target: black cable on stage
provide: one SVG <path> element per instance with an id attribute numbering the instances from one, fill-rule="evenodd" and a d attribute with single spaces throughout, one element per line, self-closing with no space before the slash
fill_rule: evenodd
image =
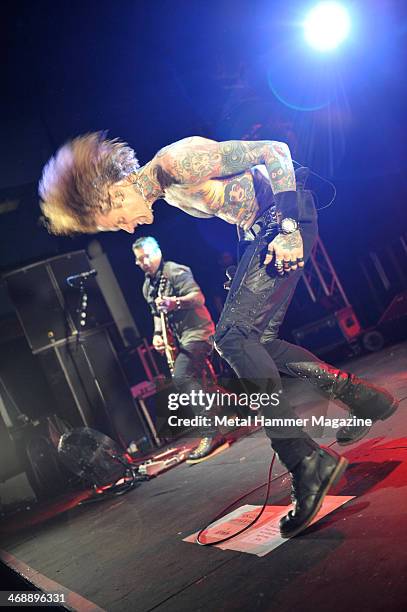
<path id="1" fill-rule="evenodd" d="M 276 455 L 274 451 L 270 465 L 268 477 L 268 481 L 256 487 L 235 500 L 221 511 L 209 524 L 199 531 L 196 538 L 196 543 L 202 546 L 215 545 L 225 542 L 239 535 L 250 528 L 258 521 L 265 510 L 268 500 L 270 492 L 272 470 Z M 267 485 L 266 497 L 262 507 L 258 515 L 247 525 L 235 533 L 224 538 L 216 541 L 205 543 L 200 541 L 200 536 L 214 523 L 219 519 L 232 507 L 238 502 L 265 486 Z"/>
<path id="2" fill-rule="evenodd" d="M 136 487 L 138 482 L 133 473 L 130 480 L 124 482 L 119 485 L 114 485 L 109 489 L 104 490 L 103 492 L 97 493 L 92 497 L 81 501 L 79 505 L 86 505 L 92 503 L 96 503 L 122 495 L 130 491 Z"/>

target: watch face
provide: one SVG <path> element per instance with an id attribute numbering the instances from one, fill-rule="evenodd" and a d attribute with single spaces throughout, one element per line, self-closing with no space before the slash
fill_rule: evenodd
<path id="1" fill-rule="evenodd" d="M 283 232 L 290 233 L 295 232 L 298 226 L 297 223 L 294 219 L 288 218 L 286 218 L 282 220 L 281 227 L 283 231 Z"/>

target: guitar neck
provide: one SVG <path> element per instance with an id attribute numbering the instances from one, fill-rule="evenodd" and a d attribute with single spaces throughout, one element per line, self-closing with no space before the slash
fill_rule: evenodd
<path id="1" fill-rule="evenodd" d="M 162 333 L 163 341 L 165 346 L 169 345 L 167 329 L 168 322 L 166 316 L 164 312 L 160 312 L 160 314 Z"/>
<path id="2" fill-rule="evenodd" d="M 162 335 L 164 346 L 165 354 L 168 366 L 171 374 L 173 374 L 175 363 L 175 348 L 171 344 L 168 338 L 167 327 L 167 319 L 165 313 L 161 312 L 160 315 L 162 331 Z"/>
<path id="3" fill-rule="evenodd" d="M 168 320 L 167 316 L 165 312 L 160 312 L 160 316 L 162 332 L 163 343 L 164 343 L 165 354 L 167 361 L 171 374 L 173 374 L 175 364 L 176 350 L 172 344 L 168 336 L 168 331 L 169 327 Z M 160 280 L 158 292 L 158 297 L 164 297 L 166 290 L 167 284 L 167 280 L 163 275 Z"/>

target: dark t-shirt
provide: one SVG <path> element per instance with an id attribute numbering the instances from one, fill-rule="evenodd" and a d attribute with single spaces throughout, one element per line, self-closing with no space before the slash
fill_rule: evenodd
<path id="1" fill-rule="evenodd" d="M 168 313 L 167 317 L 169 325 L 178 342 L 184 346 L 193 341 L 208 341 L 215 331 L 215 327 L 208 310 L 204 305 L 204 297 L 189 267 L 168 261 L 161 266 L 154 277 L 146 276 L 143 287 L 143 295 L 150 307 L 151 312 L 154 317 L 160 316 L 155 304 L 155 300 L 158 295 L 158 289 L 162 273 L 167 280 L 164 296 L 182 297 L 192 292 L 198 293 L 203 304 L 190 307 Z M 156 327 L 154 333 L 159 333 L 160 329 Z"/>

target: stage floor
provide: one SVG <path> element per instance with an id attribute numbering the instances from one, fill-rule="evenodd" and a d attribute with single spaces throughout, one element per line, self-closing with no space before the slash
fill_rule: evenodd
<path id="1" fill-rule="evenodd" d="M 369 437 L 345 449 L 332 446 L 348 458 L 351 464 L 333 494 L 356 497 L 297 537 L 287 541 L 264 557 L 182 542 L 184 538 L 206 525 L 219 511 L 241 495 L 266 481 L 271 457 L 268 440 L 262 430 L 241 439 L 228 450 L 209 461 L 191 467 L 183 464 L 142 485 L 126 495 L 100 503 L 74 507 L 34 527 L 3 533 L 1 546 L 3 558 L 47 591 L 65 587 L 72 609 L 126 612 L 234 611 L 271 610 L 275 612 L 326 610 L 330 611 L 390 611 L 407 609 L 407 399 L 390 420 L 376 424 Z M 401 344 L 347 363 L 351 371 L 388 388 L 399 398 L 407 396 L 407 344 Z M 289 504 L 289 480 L 281 465 L 276 462 L 269 505 Z M 312 392 L 304 399 L 304 387 L 292 387 L 291 392 L 306 411 L 313 402 Z M 263 504 L 264 488 L 237 504 Z M 334 439 L 332 430 L 320 441 L 328 447 Z M 340 408 L 331 403 L 328 414 L 345 415 Z"/>

